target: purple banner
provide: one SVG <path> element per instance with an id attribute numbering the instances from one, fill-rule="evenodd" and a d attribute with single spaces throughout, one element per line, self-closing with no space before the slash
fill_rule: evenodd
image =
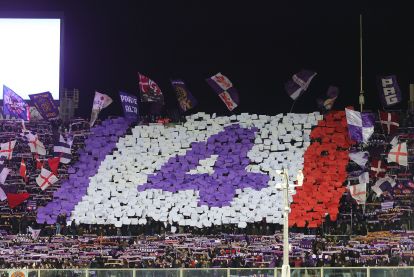
<path id="1" fill-rule="evenodd" d="M 225 76 L 220 73 L 217 73 L 217 74 L 211 77 L 206 79 L 206 81 L 211 87 L 218 95 L 220 97 L 227 107 L 229 111 L 231 111 L 236 108 L 239 104 L 239 97 L 238 92 L 229 79 Z"/>
<path id="2" fill-rule="evenodd" d="M 193 108 L 197 105 L 197 101 L 191 93 L 187 88 L 185 84 L 182 80 L 171 80 L 172 85 L 176 93 L 180 109 L 183 113 Z"/>
<path id="3" fill-rule="evenodd" d="M 28 120 L 30 119 L 30 116 L 29 107 L 22 97 L 19 96 L 19 95 L 9 88 L 7 86 L 3 85 L 3 114 L 5 115 L 9 115 L 10 117 L 14 117 L 19 119 Z"/>
<path id="4" fill-rule="evenodd" d="M 53 119 L 58 117 L 59 115 L 59 111 L 50 92 L 42 92 L 44 93 L 33 94 L 29 95 L 30 98 L 33 104 L 44 119 Z"/>
<path id="5" fill-rule="evenodd" d="M 136 96 L 123 92 L 120 91 L 119 93 L 124 112 L 124 117 L 131 120 L 136 121 L 138 120 L 138 100 Z"/>
<path id="6" fill-rule="evenodd" d="M 402 95 L 395 75 L 392 75 L 388 76 L 382 76 L 378 77 L 378 87 L 381 100 L 382 104 L 385 106 L 391 106 L 399 103 L 402 99 Z"/>

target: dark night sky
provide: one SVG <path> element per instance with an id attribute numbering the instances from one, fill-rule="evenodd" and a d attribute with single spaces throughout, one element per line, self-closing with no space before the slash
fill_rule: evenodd
<path id="1" fill-rule="evenodd" d="M 225 106 L 203 80 L 219 71 L 230 78 L 240 92 L 241 104 L 236 112 L 246 112 L 272 114 L 289 111 L 292 101 L 284 91 L 284 82 L 302 68 L 313 69 L 318 73 L 307 92 L 295 104 L 294 112 L 309 112 L 317 109 L 315 99 L 324 96 L 329 85 L 336 85 L 342 91 L 335 108 L 340 109 L 348 105 L 357 105 L 359 90 L 359 13 L 364 14 L 364 45 L 365 85 L 367 108 L 376 109 L 380 106 L 374 76 L 381 74 L 396 74 L 404 96 L 404 108 L 408 97 L 408 83 L 414 81 L 413 27 L 414 23 L 408 8 L 390 1 L 373 5 L 353 4 L 308 1 L 257 1 L 121 1 L 38 1 L 0 0 L 0 12 L 17 15 L 29 12 L 62 12 L 64 16 L 64 52 L 63 79 L 65 88 L 80 88 L 82 98 L 80 115 L 89 115 L 95 89 L 108 94 L 116 101 L 103 114 L 121 114 L 117 91 L 122 90 L 132 93 L 138 93 L 137 72 L 141 72 L 157 82 L 165 94 L 168 110 L 174 109 L 177 103 L 169 79 L 173 77 L 182 78 L 200 103 L 194 111 L 216 112 L 220 114 L 227 114 Z"/>

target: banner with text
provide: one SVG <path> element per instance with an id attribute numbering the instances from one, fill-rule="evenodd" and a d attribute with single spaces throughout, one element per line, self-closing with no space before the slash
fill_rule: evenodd
<path id="1" fill-rule="evenodd" d="M 120 91 L 119 93 L 124 112 L 124 113 L 125 118 L 132 119 L 130 120 L 137 121 L 138 119 L 138 100 L 136 96 L 123 92 Z"/>

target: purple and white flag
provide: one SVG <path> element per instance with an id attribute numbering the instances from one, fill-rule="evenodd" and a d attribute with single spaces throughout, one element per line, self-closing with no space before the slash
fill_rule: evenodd
<path id="1" fill-rule="evenodd" d="M 119 93 L 124 112 L 124 117 L 133 121 L 135 123 L 138 119 L 138 100 L 137 96 L 132 95 L 125 92 L 120 91 Z"/>
<path id="2" fill-rule="evenodd" d="M 388 176 L 386 176 L 386 177 L 378 179 L 374 186 L 371 187 L 374 192 L 379 196 L 385 192 L 388 191 L 390 191 L 396 184 L 395 180 Z"/>
<path id="3" fill-rule="evenodd" d="M 362 142 L 367 143 L 374 131 L 374 127 L 375 119 L 373 114 L 369 113 L 363 113 L 359 112 L 346 108 L 346 115 L 349 135 L 351 139 L 357 142 Z"/>
<path id="4" fill-rule="evenodd" d="M 29 120 L 30 118 L 30 114 L 29 107 L 22 97 L 19 96 L 19 95 L 9 88 L 7 86 L 3 85 L 3 114 L 5 115 L 9 115 L 10 117 L 14 117 L 18 119 Z"/>
<path id="5" fill-rule="evenodd" d="M 391 106 L 399 103 L 402 99 L 402 95 L 395 75 L 391 75 L 389 76 L 380 76 L 376 79 L 378 79 L 378 87 L 381 100 L 382 104 L 385 106 Z"/>
<path id="6" fill-rule="evenodd" d="M 287 92 L 290 97 L 294 100 L 295 100 L 299 97 L 306 91 L 310 84 L 312 80 L 317 74 L 316 72 L 304 69 L 297 73 L 292 76 L 292 80 L 288 80 L 285 85 L 286 92 Z"/>
<path id="7" fill-rule="evenodd" d="M 70 163 L 72 157 L 71 150 L 72 145 L 73 141 L 70 137 L 66 140 L 61 134 L 58 141 L 60 142 L 56 142 L 53 148 L 55 158 L 56 157 L 60 157 L 60 163 L 66 164 Z"/>
<path id="8" fill-rule="evenodd" d="M 239 97 L 238 92 L 234 87 L 230 80 L 225 76 L 220 73 L 217 73 L 217 74 L 211 77 L 206 79 L 206 81 L 218 95 L 222 100 L 230 111 L 234 110 L 239 104 Z"/>
<path id="9" fill-rule="evenodd" d="M 187 88 L 185 84 L 182 80 L 171 80 L 172 85 L 176 93 L 180 109 L 183 113 L 193 108 L 197 105 L 197 101 L 192 94 Z"/>
<path id="10" fill-rule="evenodd" d="M 42 92 L 44 93 L 33 94 L 29 95 L 30 98 L 32 102 L 40 114 L 44 119 L 53 119 L 58 117 L 59 115 L 59 111 L 50 92 Z"/>
<path id="11" fill-rule="evenodd" d="M 350 152 L 349 154 L 349 158 L 354 162 L 360 166 L 361 168 L 365 168 L 365 166 L 368 161 L 369 153 L 366 151 L 362 151 L 364 152 Z"/>

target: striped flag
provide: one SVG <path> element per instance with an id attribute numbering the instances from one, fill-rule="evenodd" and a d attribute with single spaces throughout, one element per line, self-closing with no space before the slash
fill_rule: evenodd
<path id="1" fill-rule="evenodd" d="M 72 156 L 71 152 L 71 148 L 73 141 L 73 140 L 69 138 L 66 141 L 65 139 L 61 134 L 58 142 L 54 145 L 53 151 L 54 149 L 54 156 L 56 157 L 60 157 L 60 162 L 64 164 L 66 164 L 70 163 Z"/>
<path id="2" fill-rule="evenodd" d="M 390 209 L 392 209 L 394 205 L 394 201 L 388 201 L 386 202 L 382 202 L 381 205 L 381 210 L 384 211 Z"/>
<path id="3" fill-rule="evenodd" d="M 36 182 L 42 191 L 43 191 L 49 187 L 51 185 L 52 185 L 58 181 L 58 178 L 50 171 L 42 167 L 41 171 L 39 175 L 36 179 Z"/>

